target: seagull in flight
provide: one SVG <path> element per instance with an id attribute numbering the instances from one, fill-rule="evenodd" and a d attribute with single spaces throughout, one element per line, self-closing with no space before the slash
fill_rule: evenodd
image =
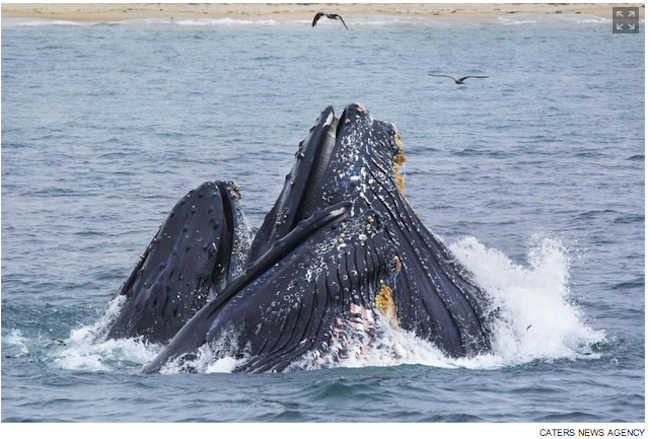
<path id="1" fill-rule="evenodd" d="M 336 20 L 340 20 L 348 31 L 349 31 L 349 29 L 341 16 L 337 14 L 332 14 L 320 12 L 314 16 L 312 23 L 313 28 L 321 17 L 325 16 L 330 19 Z"/>
<path id="2" fill-rule="evenodd" d="M 447 75 L 441 75 L 429 73 L 430 76 L 439 77 L 445 77 L 450 78 L 454 80 L 456 84 L 460 84 L 458 85 L 464 84 L 464 81 L 469 78 L 489 78 L 489 76 L 485 75 L 470 75 L 459 78 L 455 78 L 451 76 Z"/>

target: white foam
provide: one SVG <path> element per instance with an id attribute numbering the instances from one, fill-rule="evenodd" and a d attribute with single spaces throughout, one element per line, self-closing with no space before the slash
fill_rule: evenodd
<path id="1" fill-rule="evenodd" d="M 61 348 L 49 354 L 54 358 L 54 364 L 61 368 L 70 370 L 111 371 L 121 367 L 126 363 L 136 366 L 142 366 L 152 361 L 160 350 L 160 346 L 143 342 L 142 338 L 136 338 L 113 340 L 106 340 L 106 336 L 111 325 L 119 313 L 125 301 L 125 296 L 119 296 L 109 302 L 106 312 L 98 321 L 91 325 L 85 325 L 72 330 L 69 337 L 62 344 Z"/>
<path id="2" fill-rule="evenodd" d="M 126 296 L 119 295 L 110 301 L 109 302 L 107 308 L 102 317 L 92 325 L 85 326 L 72 330 L 70 336 L 70 340 L 74 342 L 93 341 L 103 339 L 106 335 L 113 322 L 114 322 L 126 300 Z"/>
<path id="3" fill-rule="evenodd" d="M 52 26 L 89 26 L 97 24 L 97 22 L 84 22 L 63 20 L 32 18 L 19 18 L 7 17 L 9 18 L 2 17 L 2 27 L 29 27 Z"/>
<path id="4" fill-rule="evenodd" d="M 399 329 L 393 329 L 388 321 L 382 317 L 377 322 L 377 328 L 381 336 L 372 342 L 367 353 L 360 355 L 352 355 L 333 365 L 339 367 L 385 367 L 406 364 L 421 364 L 435 367 L 448 368 L 455 366 L 444 355 L 443 353 L 426 341 L 417 337 L 412 333 Z M 363 352 L 363 349 L 352 349 L 353 352 Z"/>
<path id="5" fill-rule="evenodd" d="M 141 338 L 133 338 L 131 339 L 109 340 L 101 342 L 96 342 L 85 339 L 81 341 L 67 340 L 64 347 L 53 355 L 55 364 L 63 369 L 74 370 L 102 371 L 106 372 L 115 370 L 123 367 L 125 363 L 130 363 L 139 368 L 153 360 L 161 348 L 156 345 L 151 345 L 143 342 Z"/>
<path id="6" fill-rule="evenodd" d="M 589 350 L 589 345 L 605 340 L 605 331 L 595 331 L 587 326 L 579 309 L 571 300 L 569 281 L 570 257 L 560 239 L 537 235 L 532 238 L 527 257 L 528 267 L 516 264 L 500 251 L 486 248 L 473 237 L 468 237 L 450 245 L 451 252 L 470 270 L 478 284 L 487 291 L 498 308 L 500 317 L 494 329 L 494 352 L 503 364 L 517 364 L 538 359 L 550 360 L 564 358 L 574 358 Z"/>
<path id="7" fill-rule="evenodd" d="M 174 20 L 175 24 L 183 26 L 239 26 L 246 25 L 269 26 L 276 26 L 281 23 L 276 20 L 269 19 L 263 20 L 264 19 L 252 20 L 226 18 L 221 18 L 219 19 L 186 19 Z"/>
<path id="8" fill-rule="evenodd" d="M 564 24 L 611 24 L 611 20 L 606 18 L 584 14 L 513 14 L 511 15 L 498 17 L 498 21 L 502 24 L 507 25 L 541 25 Z"/>
<path id="9" fill-rule="evenodd" d="M 243 355 L 238 359 L 234 358 L 238 351 L 237 346 L 238 332 L 231 329 L 226 329 L 223 336 L 210 345 L 204 345 L 200 347 L 196 355 L 192 358 L 188 359 L 183 357 L 169 362 L 162 367 L 160 371 L 161 374 L 172 374 L 190 371 L 200 373 L 232 373 L 238 365 L 242 364 L 250 358 L 248 355 Z"/>
<path id="10" fill-rule="evenodd" d="M 503 25 L 509 26 L 516 25 L 578 25 L 611 24 L 611 19 L 585 14 L 514 14 L 496 18 L 418 17 L 399 17 L 377 16 L 351 17 L 346 20 L 348 26 L 359 28 L 390 27 L 415 27 L 420 28 L 437 27 Z M 2 19 L 2 27 L 68 26 L 85 26 L 108 25 L 133 26 L 173 26 L 215 28 L 228 28 L 250 26 L 275 27 L 301 29 L 312 32 L 311 20 L 283 19 L 246 19 L 223 17 L 225 18 L 161 18 L 131 19 L 116 21 L 76 21 L 36 18 L 20 18 L 8 17 Z M 340 22 L 333 20 L 320 20 L 315 30 L 338 30 L 343 27 Z"/>
<path id="11" fill-rule="evenodd" d="M 112 25 L 135 26 L 140 25 L 153 26 L 168 25 L 198 27 L 222 27 L 245 26 L 275 26 L 283 22 L 284 20 L 280 21 L 271 19 L 250 19 L 216 18 L 200 18 L 196 19 L 182 18 L 173 18 L 158 18 L 132 19 L 109 22 L 107 23 Z M 286 20 L 289 23 L 295 23 L 298 21 L 292 20 Z"/>
<path id="12" fill-rule="evenodd" d="M 297 19 L 246 19 L 226 17 L 222 18 L 164 18 L 132 19 L 115 22 L 109 24 L 132 25 L 172 25 L 196 27 L 230 27 L 253 26 L 273 27 L 278 26 L 285 28 L 302 28 L 308 31 L 312 31 L 311 20 Z M 413 17 L 370 17 L 352 17 L 345 21 L 350 25 L 368 27 L 403 26 L 428 26 L 445 24 L 437 19 Z M 320 20 L 316 29 L 338 30 L 344 26 L 338 21 L 332 20 Z"/>
<path id="13" fill-rule="evenodd" d="M 27 355 L 30 352 L 26 344 L 27 340 L 23 335 L 21 329 L 12 329 L 9 334 L 6 338 L 6 342 L 11 345 L 16 346 L 20 352 L 19 356 Z"/>
<path id="14" fill-rule="evenodd" d="M 235 368 L 241 361 L 239 361 L 233 357 L 225 357 L 219 359 L 215 361 L 206 368 L 205 373 L 231 373 Z"/>

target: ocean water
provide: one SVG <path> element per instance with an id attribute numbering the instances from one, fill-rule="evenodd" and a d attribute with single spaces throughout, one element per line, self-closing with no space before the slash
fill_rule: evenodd
<path id="1" fill-rule="evenodd" d="M 613 35 L 610 20 L 578 15 L 514 16 L 483 20 L 349 18 L 350 31 L 329 20 L 312 29 L 308 21 L 252 20 L 137 20 L 119 23 L 82 23 L 17 19 L 2 20 L 2 421 L 214 421 L 641 422 L 645 421 L 644 128 L 644 34 Z M 405 180 L 410 203 L 432 231 L 441 237 L 502 309 L 503 318 L 495 324 L 494 354 L 454 361 L 404 331 L 388 332 L 385 342 L 401 353 L 399 359 L 378 352 L 332 369 L 257 375 L 231 374 L 233 362 L 204 360 L 197 375 L 172 370 L 146 377 L 139 371 L 161 348 L 134 340 L 104 341 L 103 330 L 119 304 L 109 303 L 169 210 L 187 191 L 208 180 L 233 180 L 242 186 L 242 204 L 251 224 L 258 227 L 280 191 L 298 144 L 327 104 L 339 111 L 353 101 L 363 102 L 375 118 L 394 122 L 400 130 L 407 158 Z M 457 87 L 450 79 L 430 77 L 426 73 L 491 75 Z"/>

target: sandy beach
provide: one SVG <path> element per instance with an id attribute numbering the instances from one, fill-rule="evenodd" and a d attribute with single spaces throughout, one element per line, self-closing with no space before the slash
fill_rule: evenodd
<path id="1" fill-rule="evenodd" d="M 371 16 L 384 15 L 410 17 L 431 17 L 438 16 L 452 18 L 490 18 L 514 14 L 584 14 L 610 18 L 612 14 L 612 6 L 640 6 L 640 17 L 645 18 L 645 7 L 639 4 L 620 4 L 550 3 L 538 4 L 506 3 L 476 4 L 444 3 L 437 4 L 431 3 L 378 4 L 368 3 L 313 4 L 279 3 L 252 4 L 248 3 L 219 4 L 199 3 L 144 3 L 66 4 L 49 4 L 45 3 L 13 4 L 3 3 L 1 9 L 2 17 L 35 17 L 64 20 L 91 21 L 108 21 L 150 18 L 225 18 L 256 18 L 309 19 L 318 11 L 329 11 L 350 16 Z"/>

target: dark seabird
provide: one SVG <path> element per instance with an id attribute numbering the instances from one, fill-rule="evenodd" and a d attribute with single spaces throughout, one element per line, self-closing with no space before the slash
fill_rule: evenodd
<path id="1" fill-rule="evenodd" d="M 337 14 L 333 14 L 318 12 L 314 17 L 312 22 L 312 26 L 313 28 L 321 17 L 325 16 L 330 19 L 337 20 L 337 19 L 341 21 L 347 30 L 349 31 L 349 29 L 341 16 Z"/>
<path id="2" fill-rule="evenodd" d="M 464 84 L 464 81 L 469 78 L 489 78 L 489 76 L 485 75 L 470 75 L 459 78 L 455 78 L 451 76 L 447 75 L 441 75 L 429 73 L 430 76 L 439 77 L 445 77 L 450 78 L 454 80 L 456 84 Z"/>

